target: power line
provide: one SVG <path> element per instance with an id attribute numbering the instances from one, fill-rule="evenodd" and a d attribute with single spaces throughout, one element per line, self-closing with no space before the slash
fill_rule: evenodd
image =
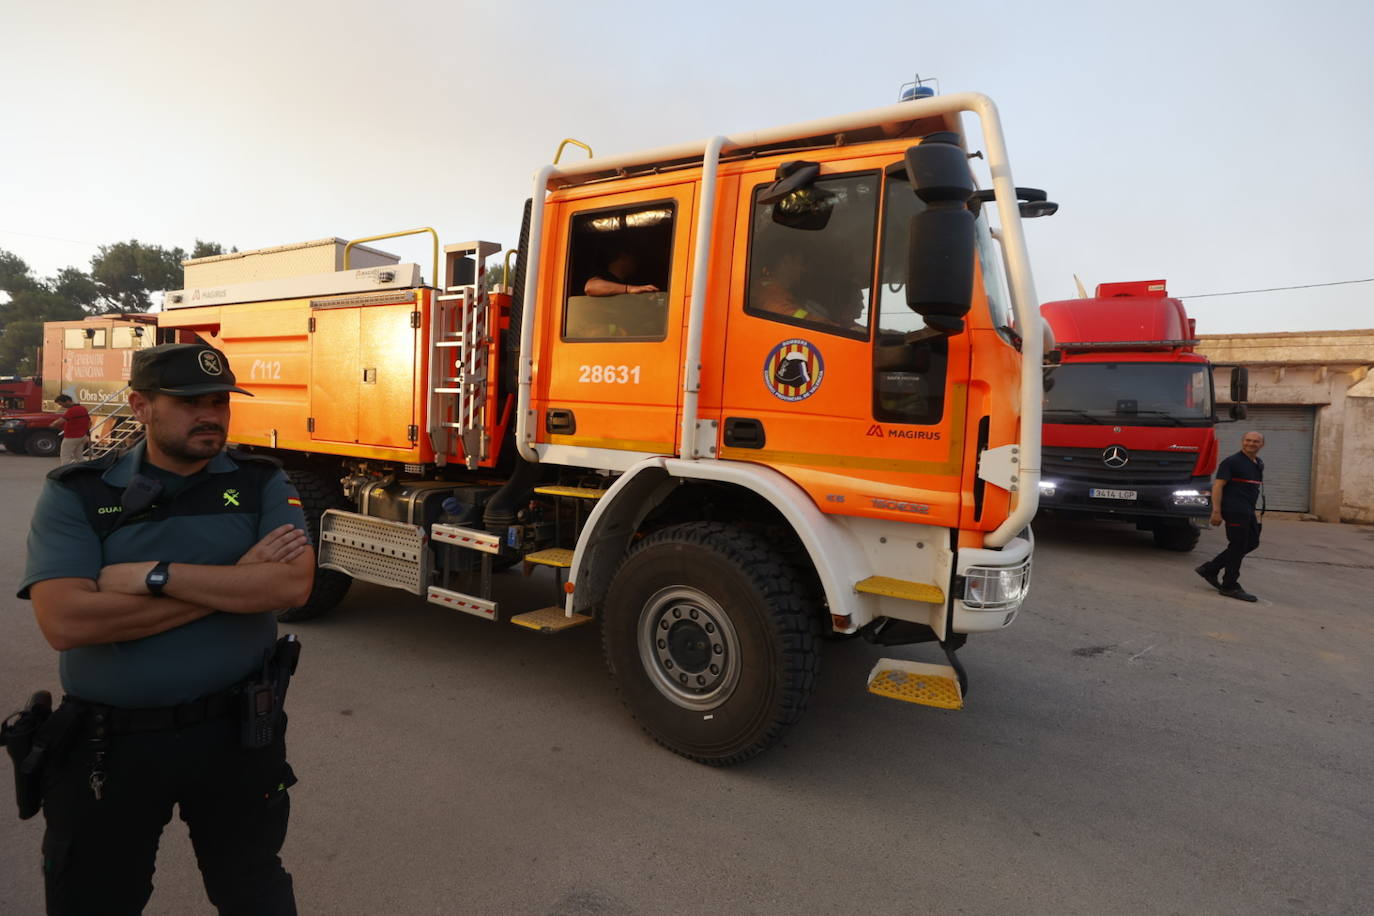
<path id="1" fill-rule="evenodd" d="M 0 229 L 0 234 L 23 236 L 48 240 L 78 244 L 94 248 L 100 247 L 99 243 L 45 235 L 39 234 Z"/>
<path id="2" fill-rule="evenodd" d="M 1374 278 L 1308 284 L 1302 285 L 1218 293 L 1176 296 L 1180 299 L 1191 299 L 1222 296 L 1241 295 L 1245 294 L 1305 289 L 1374 282 Z"/>

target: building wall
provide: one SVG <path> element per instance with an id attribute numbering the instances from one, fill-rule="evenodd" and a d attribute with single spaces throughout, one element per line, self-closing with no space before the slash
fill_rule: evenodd
<path id="1" fill-rule="evenodd" d="M 1246 366 L 1250 369 L 1249 400 L 1252 404 L 1316 405 L 1311 503 L 1313 514 L 1326 521 L 1374 522 L 1374 380 L 1368 373 L 1374 362 L 1374 330 L 1352 330 L 1230 335 L 1202 335 L 1198 350 L 1220 366 L 1213 371 L 1220 405 L 1217 413 L 1224 418 L 1229 400 L 1230 363 Z"/>

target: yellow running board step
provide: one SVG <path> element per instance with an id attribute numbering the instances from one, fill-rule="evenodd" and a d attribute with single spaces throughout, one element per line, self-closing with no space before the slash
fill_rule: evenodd
<path id="1" fill-rule="evenodd" d="M 564 568 L 570 568 L 575 553 L 571 549 L 551 548 L 530 553 L 524 556 L 524 561 L 528 563 Z"/>
<path id="2" fill-rule="evenodd" d="M 589 499 L 600 499 L 607 491 L 603 489 L 561 486 L 543 486 L 534 488 L 534 492 L 547 495 Z"/>
<path id="3" fill-rule="evenodd" d="M 885 658 L 879 660 L 869 675 L 868 691 L 877 695 L 912 703 L 954 710 L 961 709 L 964 703 L 957 673 L 951 666 Z"/>
<path id="4" fill-rule="evenodd" d="M 592 616 L 579 614 L 568 617 L 562 607 L 551 606 L 542 609 L 514 616 L 509 620 L 513 624 L 545 634 L 556 633 L 592 621 Z"/>
<path id="5" fill-rule="evenodd" d="M 943 605 L 945 601 L 944 591 L 937 586 L 880 576 L 871 576 L 855 584 L 854 588 L 857 592 L 920 602 Z"/>

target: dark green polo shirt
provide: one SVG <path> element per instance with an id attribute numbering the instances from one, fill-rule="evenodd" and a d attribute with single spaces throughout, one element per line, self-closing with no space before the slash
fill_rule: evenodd
<path id="1" fill-rule="evenodd" d="M 223 451 L 198 473 L 184 478 L 145 464 L 142 442 L 99 476 L 111 487 L 95 510 L 117 515 L 120 494 L 137 471 L 162 482 L 164 488 L 148 518 L 123 525 L 101 540 L 71 479 L 47 480 L 37 503 L 28 540 L 27 567 L 19 595 L 27 598 L 30 585 L 46 579 L 70 577 L 97 579 L 103 565 L 151 560 L 208 565 L 232 565 L 265 534 L 286 522 L 306 530 L 298 493 L 280 470 L 239 462 Z M 274 613 L 238 614 L 219 612 L 153 636 L 125 642 L 82 647 L 61 652 L 59 667 L 64 691 L 87 700 L 127 708 L 159 707 L 177 704 L 225 689 L 259 669 L 277 634 Z M 254 483 L 258 492 L 244 492 L 245 481 Z"/>

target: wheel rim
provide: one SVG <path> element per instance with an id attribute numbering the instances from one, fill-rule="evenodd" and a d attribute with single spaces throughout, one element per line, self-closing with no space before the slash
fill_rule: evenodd
<path id="1" fill-rule="evenodd" d="M 731 694 L 738 680 L 740 668 L 739 640 L 729 617 L 719 603 L 703 592 L 687 586 L 675 586 L 658 591 L 646 602 L 640 614 L 638 631 L 640 660 L 654 685 L 664 696 L 677 705 L 692 710 L 712 709 L 722 704 Z"/>

